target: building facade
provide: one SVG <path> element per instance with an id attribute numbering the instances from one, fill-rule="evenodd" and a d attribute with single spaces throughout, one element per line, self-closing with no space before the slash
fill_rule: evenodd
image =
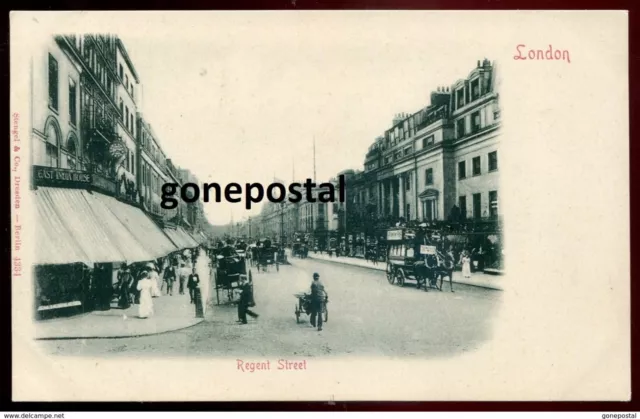
<path id="1" fill-rule="evenodd" d="M 170 181 L 166 164 L 167 158 L 160 145 L 159 140 L 149 123 L 145 120 L 141 114 L 138 114 L 136 118 L 138 139 L 137 144 L 138 154 L 138 181 L 142 203 L 147 211 L 157 216 L 166 218 L 171 218 L 177 214 L 178 210 L 165 210 L 161 208 L 162 185 Z"/>
<path id="2" fill-rule="evenodd" d="M 138 172 L 137 167 L 139 163 L 138 158 L 137 139 L 137 101 L 140 81 L 134 66 L 123 43 L 119 38 L 115 40 L 116 50 L 115 64 L 117 69 L 117 87 L 116 91 L 119 115 L 117 126 L 117 135 L 121 138 L 125 145 L 117 173 L 118 185 L 122 192 L 133 194 L 139 184 L 137 176 Z"/>
<path id="3" fill-rule="evenodd" d="M 482 219 L 497 218 L 500 213 L 498 203 L 498 153 L 500 118 L 499 98 L 496 88 L 496 66 L 485 59 L 479 62 L 465 79 L 459 80 L 450 87 L 440 87 L 431 94 L 431 103 L 425 108 L 411 115 L 398 115 L 383 137 L 377 138 L 365 157 L 363 179 L 354 190 L 359 206 L 376 204 L 379 217 L 387 220 L 426 221 L 448 220 L 454 215 L 466 219 Z"/>
<path id="4" fill-rule="evenodd" d="M 38 316 L 55 311 L 78 307 L 84 311 L 110 309 L 114 286 L 124 265 L 136 266 L 197 247 L 204 237 L 197 231 L 167 230 L 161 220 L 172 215 L 158 206 L 161 183 L 171 178 L 166 169 L 166 159 L 149 124 L 136 123 L 139 78 L 123 43 L 116 36 L 84 34 L 53 37 L 32 56 L 30 63 L 31 135 L 32 171 L 31 186 L 35 210 L 36 236 L 39 246 L 34 258 L 35 309 Z M 149 172 L 158 173 L 158 180 L 151 184 Z"/>

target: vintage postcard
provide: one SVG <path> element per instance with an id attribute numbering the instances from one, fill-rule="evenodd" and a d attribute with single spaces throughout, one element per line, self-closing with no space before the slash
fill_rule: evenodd
<path id="1" fill-rule="evenodd" d="M 630 338 L 628 14 L 624 11 L 437 12 L 433 11 L 111 12 L 23 12 L 11 13 L 11 133 L 13 399 L 17 401 L 83 401 L 628 400 L 630 396 Z"/>

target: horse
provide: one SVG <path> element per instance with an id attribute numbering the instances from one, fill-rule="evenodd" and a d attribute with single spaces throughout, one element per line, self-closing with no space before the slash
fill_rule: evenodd
<path id="1" fill-rule="evenodd" d="M 438 264 L 434 271 L 434 275 L 436 286 L 436 288 L 442 291 L 445 276 L 449 278 L 450 290 L 452 293 L 454 292 L 452 284 L 453 272 L 455 265 L 451 254 L 443 255 L 438 252 L 437 256 Z M 437 279 L 441 280 L 439 286 L 437 284 Z"/>

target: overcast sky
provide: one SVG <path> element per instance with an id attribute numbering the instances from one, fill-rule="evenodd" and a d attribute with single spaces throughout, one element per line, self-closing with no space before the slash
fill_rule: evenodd
<path id="1" fill-rule="evenodd" d="M 224 186 L 231 182 L 271 182 L 274 175 L 287 183 L 291 181 L 294 162 L 296 179 L 313 177 L 312 143 L 316 140 L 317 181 L 321 182 L 347 168 L 361 169 L 368 146 L 388 128 L 395 113 L 416 111 L 428 104 L 430 92 L 439 86 L 449 85 L 468 74 L 484 55 L 473 47 L 474 40 L 458 36 L 449 38 L 442 25 L 431 26 L 418 16 L 380 14 L 280 13 L 211 14 L 203 13 L 184 19 L 155 19 L 161 30 L 120 33 L 140 76 L 143 87 L 142 111 L 153 127 L 165 152 L 177 164 L 193 171 L 201 182 L 217 182 Z M 226 224 L 232 216 L 237 221 L 248 215 L 243 203 L 207 203 L 204 209 L 213 224 Z M 148 14 L 144 24 L 154 21 Z M 250 213 L 259 213 L 259 206 Z"/>

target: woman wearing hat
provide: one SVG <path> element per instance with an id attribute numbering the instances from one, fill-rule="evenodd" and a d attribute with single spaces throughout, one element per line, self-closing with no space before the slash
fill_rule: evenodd
<path id="1" fill-rule="evenodd" d="M 137 285 L 137 290 L 140 291 L 140 302 L 138 312 L 138 316 L 141 318 L 147 318 L 153 316 L 153 307 L 152 290 L 154 286 L 150 277 L 149 272 L 145 270 L 140 273 L 140 278 Z"/>
<path id="2" fill-rule="evenodd" d="M 152 284 L 151 294 L 153 298 L 162 296 L 160 289 L 160 287 L 158 283 L 160 280 L 155 264 L 151 262 L 146 264 L 146 269 L 149 274 L 149 279 L 151 280 Z"/>
<path id="3" fill-rule="evenodd" d="M 471 276 L 471 259 L 469 255 L 469 252 L 465 249 L 462 253 L 461 257 L 460 262 L 462 266 L 462 273 L 465 278 L 470 278 Z"/>

